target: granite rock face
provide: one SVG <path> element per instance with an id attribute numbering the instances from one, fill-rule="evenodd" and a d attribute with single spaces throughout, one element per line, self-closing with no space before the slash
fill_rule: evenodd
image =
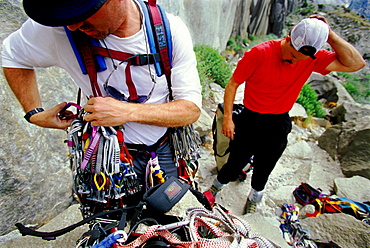
<path id="1" fill-rule="evenodd" d="M 68 207 L 72 203 L 71 190 L 72 181 L 67 156 L 68 150 L 64 142 L 66 135 L 64 131 L 43 129 L 27 123 L 23 118 L 24 113 L 19 104 L 11 92 L 1 71 L 0 73 L 0 93 L 3 99 L 0 103 L 1 118 L 0 123 L 2 130 L 0 134 L 0 220 L 2 224 L 0 228 L 0 235 L 15 229 L 14 224 L 19 221 L 26 224 L 41 225 L 46 223 Z M 216 1 L 206 0 L 202 1 L 196 0 L 157 0 L 168 12 L 178 15 L 186 22 L 192 35 L 194 44 L 206 44 L 221 50 L 225 48 L 229 35 L 247 37 L 249 24 L 254 21 L 255 30 L 261 30 L 254 34 L 265 34 L 269 26 L 267 12 L 256 11 L 264 14 L 256 15 L 254 20 L 249 18 L 252 3 L 256 6 L 257 0 L 220 0 Z M 309 181 L 325 189 L 331 188 L 333 178 L 342 177 L 339 167 L 328 155 L 325 162 L 321 155 L 322 151 L 316 145 L 317 140 L 312 141 L 312 136 L 318 136 L 312 131 L 303 130 L 296 127 L 290 142 L 292 146 L 282 158 L 280 165 L 269 183 L 270 197 L 263 203 L 267 212 L 272 212 L 279 200 L 289 201 L 288 197 L 292 189 L 302 181 Z M 45 108 L 51 107 L 63 101 L 76 101 L 77 88 L 70 77 L 63 71 L 57 68 L 37 70 L 37 74 L 40 85 L 40 90 Z M 4 0 L 0 8 L 0 41 L 21 25 L 26 19 L 20 0 Z M 230 206 L 226 204 L 231 196 L 238 192 L 238 200 L 245 200 L 247 190 L 244 184 L 231 184 L 229 188 L 224 191 L 225 206 L 231 208 L 240 206 L 239 202 Z M 262 1 L 262 8 L 270 8 L 276 3 L 281 4 L 275 8 L 279 10 L 286 8 L 286 15 L 291 9 L 294 1 Z M 200 180 L 204 190 L 211 182 L 208 174 L 213 170 L 205 165 L 212 162 L 212 157 L 205 157 L 202 162 L 205 166 L 203 178 L 209 180 L 204 182 Z M 319 180 L 320 176 L 328 178 L 328 185 L 320 185 L 324 180 Z M 364 44 L 362 51 L 367 51 Z M 316 167 L 324 170 L 319 172 Z M 211 119 L 207 116 L 205 122 Z M 238 214 L 242 209 L 236 209 Z"/>
<path id="2" fill-rule="evenodd" d="M 64 141 L 66 137 L 66 132 L 59 130 L 47 130 L 28 123 L 23 117 L 24 112 L 6 82 L 1 69 L 0 76 L 0 92 L 2 100 L 0 104 L 1 114 L 0 124 L 3 130 L 0 135 L 0 220 L 2 224 L 0 228 L 1 235 L 15 229 L 15 222 L 21 222 L 38 225 L 46 223 L 69 206 L 72 200 L 71 193 L 71 173 L 67 156 L 68 150 Z M 63 71 L 57 68 L 41 69 L 36 72 L 40 83 L 39 88 L 41 93 L 44 107 L 48 108 L 64 101 L 76 101 L 77 89 L 70 77 Z M 26 20 L 26 16 L 19 1 L 2 1 L 1 8 L 0 37 L 1 41 L 10 33 L 15 30 Z"/>

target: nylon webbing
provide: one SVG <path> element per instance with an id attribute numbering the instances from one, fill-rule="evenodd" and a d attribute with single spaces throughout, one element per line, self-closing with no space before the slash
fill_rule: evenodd
<path id="1" fill-rule="evenodd" d="M 93 93 L 94 96 L 102 96 L 101 91 L 97 82 L 97 72 L 93 55 L 90 49 L 90 45 L 88 40 L 82 32 L 77 32 L 75 35 L 79 37 L 75 41 L 79 43 L 78 46 L 84 62 L 90 81 L 91 86 Z"/>
<path id="2" fill-rule="evenodd" d="M 131 68 L 131 62 L 130 58 L 134 58 L 136 56 L 135 55 L 123 52 L 110 49 L 109 50 L 101 47 L 97 47 L 93 46 L 91 49 L 92 53 L 96 55 L 99 55 L 122 61 L 127 61 L 127 64 L 125 69 L 126 83 L 129 90 L 129 99 L 131 100 L 135 100 L 139 98 L 138 94 L 137 93 L 136 88 L 132 80 L 130 66 Z"/>
<path id="3" fill-rule="evenodd" d="M 154 28 L 153 32 L 156 34 L 155 37 L 157 46 L 158 46 L 160 58 L 161 58 L 163 69 L 167 80 L 168 86 L 170 93 L 170 100 L 172 101 L 173 99 L 171 87 L 171 68 L 170 61 L 168 53 L 168 46 L 167 42 L 170 37 L 166 37 L 166 34 L 165 29 L 160 11 L 157 5 L 156 4 L 156 0 L 149 0 L 148 3 L 148 9 L 150 13 L 152 21 Z"/>

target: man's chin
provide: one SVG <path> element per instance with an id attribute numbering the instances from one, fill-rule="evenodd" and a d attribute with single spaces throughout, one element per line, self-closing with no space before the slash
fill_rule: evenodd
<path id="1" fill-rule="evenodd" d="M 99 39 L 99 40 L 103 39 L 107 37 L 107 35 L 101 32 L 95 30 L 92 30 L 88 31 L 82 31 L 86 34 L 90 36 L 95 39 Z"/>

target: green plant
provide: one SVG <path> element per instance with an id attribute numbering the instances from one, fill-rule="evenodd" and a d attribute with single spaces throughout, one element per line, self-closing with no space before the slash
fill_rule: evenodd
<path id="1" fill-rule="evenodd" d="M 346 89 L 349 94 L 350 92 L 350 95 L 355 96 L 359 95 L 359 91 L 356 87 L 349 83 L 345 83 L 344 86 Z"/>
<path id="2" fill-rule="evenodd" d="M 204 92 L 204 88 L 208 86 L 210 82 L 214 82 L 224 87 L 225 87 L 228 81 L 231 76 L 231 67 L 226 61 L 223 56 L 221 56 L 217 50 L 205 45 L 195 46 L 194 50 L 196 55 L 197 61 L 197 67 L 203 90 Z"/>
<path id="3" fill-rule="evenodd" d="M 320 102 L 318 101 L 318 97 L 314 89 L 309 84 L 305 84 L 302 89 L 298 98 L 296 102 L 300 104 L 305 108 L 308 115 L 320 118 L 322 118 L 326 115 L 322 107 Z"/>
<path id="4" fill-rule="evenodd" d="M 344 78 L 346 79 L 350 78 L 351 74 L 346 72 L 337 72 L 338 74 L 339 75 Z"/>
<path id="5" fill-rule="evenodd" d="M 245 44 L 247 44 L 247 40 L 245 39 L 243 39 L 243 43 L 242 44 L 240 40 L 239 42 L 240 37 L 236 37 L 238 38 L 235 40 L 232 38 L 229 39 L 227 43 L 227 49 L 237 51 L 237 50 L 245 48 Z"/>
<path id="6" fill-rule="evenodd" d="M 345 73 L 339 72 L 338 75 L 339 75 L 345 79 L 345 81 L 343 85 L 351 96 L 353 97 L 356 102 L 364 104 L 370 104 L 370 73 L 359 74 L 355 73 Z"/>
<path id="7" fill-rule="evenodd" d="M 299 10 L 300 14 L 306 16 L 304 15 L 308 15 L 312 13 L 316 10 L 315 6 L 311 4 L 307 4 L 307 6 L 306 6 L 303 8 L 302 8 Z"/>
<path id="8" fill-rule="evenodd" d="M 274 40 L 278 39 L 276 35 L 272 34 L 267 34 L 269 35 L 258 36 L 254 36 L 253 40 L 251 39 L 250 38 L 251 42 L 249 45 L 250 48 L 252 48 L 252 47 L 265 41 Z"/>

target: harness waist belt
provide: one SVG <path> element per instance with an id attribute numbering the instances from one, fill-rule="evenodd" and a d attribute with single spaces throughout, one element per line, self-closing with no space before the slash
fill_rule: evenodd
<path id="1" fill-rule="evenodd" d="M 132 144 L 126 143 L 128 150 L 145 151 L 155 151 L 159 147 L 169 140 L 169 137 L 168 130 L 156 143 L 150 146 L 148 146 L 144 144 Z"/>

